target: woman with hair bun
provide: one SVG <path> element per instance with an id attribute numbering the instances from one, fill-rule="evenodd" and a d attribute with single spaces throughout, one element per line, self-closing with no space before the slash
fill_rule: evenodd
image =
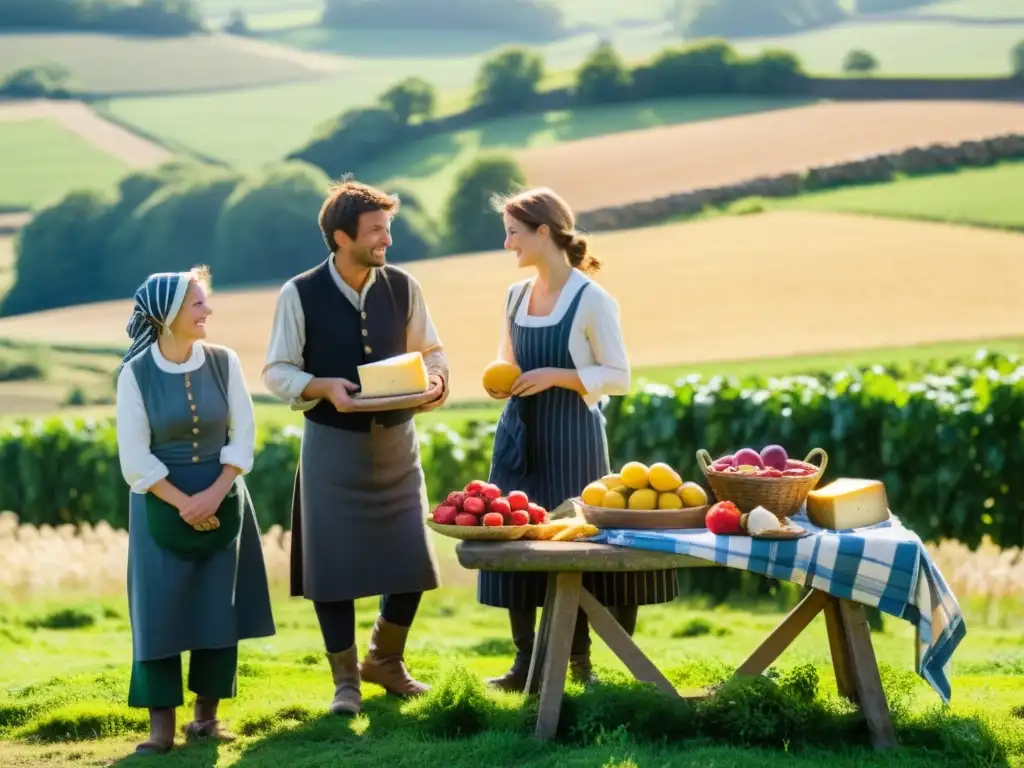
<path id="1" fill-rule="evenodd" d="M 519 267 L 534 269 L 535 275 L 508 288 L 498 359 L 517 364 L 523 373 L 507 392 L 487 390 L 493 398 L 508 399 L 497 426 L 489 481 L 506 491 L 521 490 L 542 507 L 553 509 L 611 471 L 601 403 L 609 396 L 629 393 L 630 366 L 621 331 L 617 301 L 587 275 L 600 269 L 600 260 L 589 252 L 587 240 L 576 232 L 573 212 L 564 200 L 548 188 L 536 188 L 499 201 L 506 232 L 505 249 L 515 253 Z M 508 691 L 524 691 L 535 637 L 536 610 L 546 601 L 547 572 L 483 572 L 479 574 L 478 599 L 482 604 L 508 609 L 516 656 L 508 673 L 487 682 Z M 672 602 L 679 593 L 674 569 L 624 573 L 586 573 L 582 582 L 631 635 L 635 629 L 638 605 Z M 579 610 L 569 663 L 572 680 L 586 684 L 592 681 L 589 628 L 585 614 Z"/>

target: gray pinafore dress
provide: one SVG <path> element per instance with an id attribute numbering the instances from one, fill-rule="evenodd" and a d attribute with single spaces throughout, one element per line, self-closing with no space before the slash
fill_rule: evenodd
<path id="1" fill-rule="evenodd" d="M 578 393 L 557 386 L 528 397 L 508 399 L 500 417 L 495 436 L 489 481 L 504 491 L 523 490 L 530 499 L 551 511 L 568 498 L 577 496 L 587 484 L 611 472 L 603 412 L 590 408 Z M 589 285 L 586 281 L 577 291 L 563 317 L 553 325 L 537 327 L 521 326 L 514 320 L 526 295 L 525 285 L 508 317 L 515 359 L 523 372 L 546 367 L 576 369 L 569 350 L 571 328 L 582 295 Z M 670 602 L 679 595 L 675 569 L 621 573 L 591 572 L 584 574 L 583 585 L 605 606 L 643 605 Z M 541 572 L 480 572 L 478 578 L 478 599 L 481 604 L 512 609 L 538 608 L 544 605 L 548 574 Z"/>
<path id="2" fill-rule="evenodd" d="M 149 533 L 144 495 L 130 492 L 127 586 L 134 661 L 151 661 L 175 656 L 185 651 L 233 647 L 242 639 L 273 636 L 275 630 L 256 514 L 242 477 L 236 479 L 245 500 L 242 530 L 235 544 L 203 560 L 184 560 L 158 546 Z M 204 365 L 190 374 L 191 387 L 186 390 L 184 374 L 161 371 L 149 349 L 129 361 L 144 402 L 151 432 L 151 452 L 169 468 L 168 481 L 185 493 L 194 494 L 210 486 L 223 470 L 219 453 L 228 440 L 228 402 L 212 368 L 218 364 L 221 382 L 228 383 L 229 366 L 224 352 L 206 344 Z"/>

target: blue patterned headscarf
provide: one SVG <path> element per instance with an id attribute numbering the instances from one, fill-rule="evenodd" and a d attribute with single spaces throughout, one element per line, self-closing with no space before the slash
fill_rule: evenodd
<path id="1" fill-rule="evenodd" d="M 176 273 L 157 273 L 150 276 L 136 291 L 134 298 L 135 303 L 132 314 L 126 327 L 126 332 L 132 341 L 130 349 L 123 359 L 120 368 L 155 342 L 161 330 L 171 324 L 182 306 L 192 275 L 189 271 Z"/>

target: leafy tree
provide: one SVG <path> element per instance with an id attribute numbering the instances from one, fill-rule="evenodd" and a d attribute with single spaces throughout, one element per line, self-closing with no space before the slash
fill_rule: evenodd
<path id="1" fill-rule="evenodd" d="M 1011 52 L 1011 70 L 1014 77 L 1024 78 L 1024 39 L 1015 45 Z"/>
<path id="2" fill-rule="evenodd" d="M 879 62 L 875 56 L 869 52 L 861 49 L 853 49 L 848 52 L 843 63 L 843 71 L 847 73 L 870 73 L 876 71 L 879 66 Z"/>
<path id="3" fill-rule="evenodd" d="M 499 154 L 487 154 L 480 157 L 458 175 L 446 208 L 445 220 L 449 253 L 460 253 L 492 249 L 500 246 L 504 238 L 503 221 L 491 205 L 494 196 L 512 193 L 525 186 L 526 180 L 524 173 L 510 156 Z"/>
<path id="4" fill-rule="evenodd" d="M 429 119 L 433 114 L 436 104 L 437 95 L 434 86 L 421 78 L 415 76 L 411 76 L 393 85 L 380 96 L 379 100 L 381 104 L 391 110 L 402 125 L 407 125 L 412 118 L 420 118 Z"/>
<path id="5" fill-rule="evenodd" d="M 628 96 L 631 83 L 631 77 L 628 67 L 610 41 L 602 40 L 581 65 L 576 75 L 575 93 L 576 99 L 582 104 L 598 104 L 618 101 Z"/>
<path id="6" fill-rule="evenodd" d="M 517 111 L 526 108 L 535 97 L 544 74 L 544 64 L 541 55 L 527 49 L 517 47 L 502 50 L 483 63 L 476 79 L 473 100 L 474 105 L 490 107 L 495 115 Z"/>

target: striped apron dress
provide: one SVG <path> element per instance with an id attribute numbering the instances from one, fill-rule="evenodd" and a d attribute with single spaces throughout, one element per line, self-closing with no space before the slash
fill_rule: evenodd
<path id="1" fill-rule="evenodd" d="M 509 398 L 497 424 L 489 480 L 504 491 L 523 490 L 530 499 L 551 511 L 566 499 L 578 495 L 587 484 L 611 472 L 603 412 L 590 408 L 577 392 L 557 387 L 523 398 Z M 546 327 L 519 326 L 514 319 L 526 294 L 525 286 L 509 316 L 510 332 L 515 358 L 522 372 L 549 367 L 576 370 L 569 349 L 570 332 L 581 298 L 589 283 L 585 283 L 577 292 L 561 320 Z M 678 583 L 675 569 L 631 572 L 587 572 L 582 584 L 605 606 L 645 605 L 670 602 L 678 596 Z M 548 574 L 541 572 L 505 572 L 481 571 L 478 576 L 478 600 L 481 604 L 510 609 L 538 608 L 545 603 Z"/>

